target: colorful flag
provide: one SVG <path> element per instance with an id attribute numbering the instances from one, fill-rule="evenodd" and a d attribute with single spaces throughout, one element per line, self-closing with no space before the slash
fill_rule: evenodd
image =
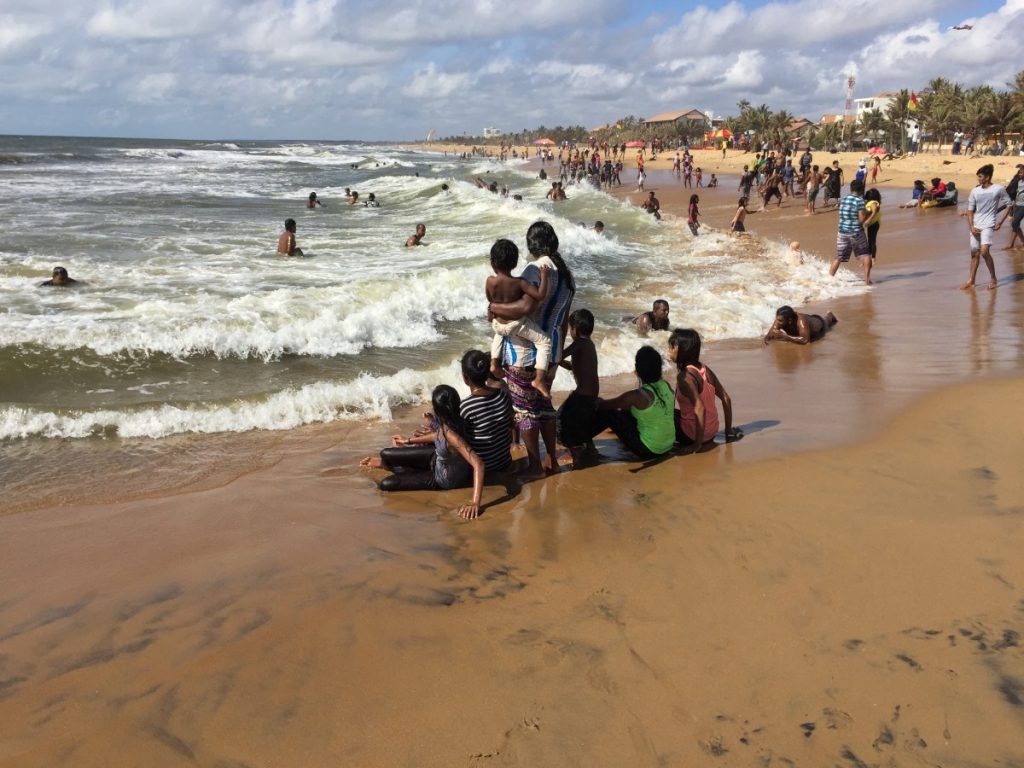
<path id="1" fill-rule="evenodd" d="M 909 110 L 916 111 L 919 107 L 918 95 L 911 91 L 909 106 Z"/>

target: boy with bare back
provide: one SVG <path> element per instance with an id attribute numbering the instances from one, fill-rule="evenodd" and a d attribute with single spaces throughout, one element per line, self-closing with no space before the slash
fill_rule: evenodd
<path id="1" fill-rule="evenodd" d="M 495 274 L 487 278 L 485 285 L 486 296 L 490 303 L 508 304 L 518 301 L 524 294 L 537 301 L 542 301 L 547 297 L 549 268 L 545 266 L 540 267 L 540 285 L 536 287 L 524 279 L 512 276 L 511 271 L 518 265 L 518 248 L 511 240 L 499 239 L 494 244 L 490 252 L 490 262 Z M 536 349 L 535 369 L 537 374 L 532 387 L 545 398 L 552 397 L 545 378 L 551 355 L 551 339 L 529 316 L 512 321 L 492 320 L 492 328 L 495 333 L 491 347 L 491 374 L 496 380 L 505 376 L 500 364 L 503 341 L 505 337 L 516 336 L 533 343 Z"/>

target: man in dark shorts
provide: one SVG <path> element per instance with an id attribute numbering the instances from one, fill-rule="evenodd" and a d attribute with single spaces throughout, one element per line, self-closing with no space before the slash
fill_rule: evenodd
<path id="1" fill-rule="evenodd" d="M 765 336 L 763 342 L 766 346 L 771 340 L 781 340 L 803 345 L 816 341 L 822 338 L 838 321 L 834 314 L 830 311 L 824 315 L 798 313 L 789 306 L 783 306 L 776 310 L 776 317 L 774 323 Z"/>
<path id="2" fill-rule="evenodd" d="M 782 195 L 780 190 L 781 176 L 773 170 L 771 174 L 766 178 L 763 194 L 763 208 L 766 208 L 773 197 L 778 199 L 778 207 L 781 207 L 782 199 Z"/>
<path id="3" fill-rule="evenodd" d="M 654 219 L 661 220 L 660 209 L 660 201 L 655 197 L 655 193 L 653 190 L 649 192 L 649 197 L 640 206 L 656 218 Z"/>

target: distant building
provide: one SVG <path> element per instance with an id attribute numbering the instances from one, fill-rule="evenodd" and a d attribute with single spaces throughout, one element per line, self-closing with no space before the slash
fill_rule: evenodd
<path id="1" fill-rule="evenodd" d="M 895 98 L 897 94 L 884 92 L 874 96 L 861 98 L 854 100 L 855 108 L 855 116 L 858 121 L 864 112 L 877 109 L 884 113 L 886 109 Z"/>
<path id="2" fill-rule="evenodd" d="M 852 115 L 847 118 L 842 114 L 825 114 L 818 120 L 818 125 L 826 125 L 836 123 L 843 123 L 844 121 L 848 124 L 854 123 L 855 119 Z"/>
<path id="3" fill-rule="evenodd" d="M 493 127 L 485 127 L 483 130 L 483 138 L 497 138 L 502 136 L 503 132 L 501 129 Z"/>
<path id="4" fill-rule="evenodd" d="M 693 109 L 662 113 L 645 120 L 644 124 L 651 127 L 669 126 L 675 124 L 683 125 L 687 123 L 695 123 L 700 125 L 702 129 L 707 126 L 710 122 L 707 115 L 701 110 L 695 108 Z"/>

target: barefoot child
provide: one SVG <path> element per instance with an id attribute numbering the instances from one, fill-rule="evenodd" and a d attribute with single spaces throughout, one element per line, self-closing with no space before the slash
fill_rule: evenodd
<path id="1" fill-rule="evenodd" d="M 688 209 L 688 225 L 694 237 L 698 234 L 698 230 L 700 226 L 699 219 L 699 210 L 698 206 L 699 200 L 699 195 L 693 194 L 690 198 Z"/>
<path id="2" fill-rule="evenodd" d="M 732 233 L 741 233 L 745 232 L 744 222 L 746 215 L 753 212 L 747 210 L 748 197 L 741 197 L 738 202 L 738 207 L 730 225 Z"/>
<path id="3" fill-rule="evenodd" d="M 529 282 L 511 275 L 518 262 L 518 248 L 511 240 L 499 239 L 494 244 L 490 252 L 490 261 L 495 274 L 487 278 L 485 286 L 486 295 L 489 302 L 502 304 L 513 303 L 521 299 L 524 294 L 537 301 L 542 301 L 547 297 L 549 267 L 541 267 L 540 285 L 536 287 Z M 508 336 L 518 336 L 533 343 L 536 349 L 536 376 L 532 387 L 545 398 L 550 398 L 546 375 L 551 353 L 551 338 L 528 316 L 511 321 L 492 319 L 492 328 L 495 333 L 491 347 L 491 370 L 493 378 L 500 379 L 504 375 L 500 363 L 500 359 L 503 339 Z"/>
<path id="4" fill-rule="evenodd" d="M 578 309 L 571 314 L 568 321 L 572 343 L 564 350 L 560 366 L 572 371 L 577 387 L 567 398 L 559 409 L 557 414 L 558 440 L 571 452 L 573 469 L 579 468 L 586 455 L 596 455 L 597 451 L 593 444 L 596 404 L 599 393 L 598 362 L 596 349 L 591 337 L 594 325 L 594 316 L 588 309 Z M 565 360 L 572 357 L 571 363 Z"/>
<path id="5" fill-rule="evenodd" d="M 676 401 L 676 441 L 684 446 L 684 452 L 696 452 L 704 444 L 713 442 L 719 426 L 719 421 L 715 401 L 716 397 L 721 400 L 725 422 L 725 435 L 727 442 L 742 438 L 742 432 L 732 427 L 732 408 L 731 399 L 714 372 L 700 361 L 701 340 L 698 333 L 691 329 L 675 329 L 669 339 L 669 359 L 677 364 Z"/>

